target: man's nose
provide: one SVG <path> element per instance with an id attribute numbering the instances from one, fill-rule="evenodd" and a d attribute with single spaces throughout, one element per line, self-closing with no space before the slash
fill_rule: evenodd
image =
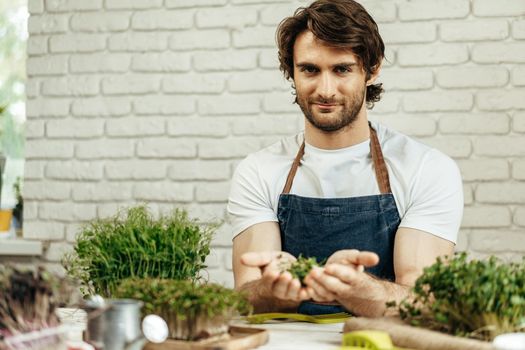
<path id="1" fill-rule="evenodd" d="M 336 83 L 334 78 L 328 73 L 324 73 L 320 75 L 320 79 L 317 91 L 319 96 L 320 96 L 327 99 L 332 98 L 336 95 Z"/>

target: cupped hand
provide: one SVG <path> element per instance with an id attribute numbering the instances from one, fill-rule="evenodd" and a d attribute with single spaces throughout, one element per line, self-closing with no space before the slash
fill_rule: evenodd
<path id="1" fill-rule="evenodd" d="M 294 262 L 296 258 L 287 252 L 277 251 L 265 251 L 263 252 L 250 252 L 246 253 L 241 256 L 241 261 L 244 265 L 252 267 L 259 267 L 262 273 L 261 280 L 262 284 L 267 287 L 270 293 L 275 297 L 284 300 L 299 301 L 311 299 L 305 287 L 301 286 L 300 282 L 297 278 L 293 278 L 289 271 L 282 272 L 282 265 Z"/>

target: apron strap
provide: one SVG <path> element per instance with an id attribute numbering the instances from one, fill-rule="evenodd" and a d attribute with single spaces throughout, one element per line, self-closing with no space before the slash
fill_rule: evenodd
<path id="1" fill-rule="evenodd" d="M 388 172 L 376 132 L 369 123 L 370 127 L 370 145 L 372 158 L 373 160 L 377 183 L 381 194 L 391 193 L 391 189 L 390 185 Z M 282 194 L 289 194 L 293 183 L 294 178 L 303 156 L 305 147 L 305 142 L 303 141 L 290 169 L 283 189 Z"/>

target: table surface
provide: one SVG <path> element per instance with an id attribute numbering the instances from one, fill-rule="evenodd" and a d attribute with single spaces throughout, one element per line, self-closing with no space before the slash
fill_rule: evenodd
<path id="1" fill-rule="evenodd" d="M 317 324 L 302 322 L 270 321 L 263 324 L 248 324 L 245 320 L 233 320 L 232 325 L 243 327 L 263 328 L 269 330 L 269 340 L 267 344 L 257 348 L 261 350 L 295 350 L 299 349 L 304 350 L 334 350 L 341 346 L 343 323 L 325 324 Z M 74 330 L 71 337 L 76 340 L 81 340 L 82 332 L 85 328 L 86 322 L 86 315 L 84 311 L 76 309 L 59 309 L 58 313 L 63 323 L 70 325 Z"/>

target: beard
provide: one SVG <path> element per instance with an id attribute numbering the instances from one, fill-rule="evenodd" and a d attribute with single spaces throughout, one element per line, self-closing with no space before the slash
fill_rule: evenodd
<path id="1" fill-rule="evenodd" d="M 325 132 L 335 132 L 345 127 L 350 125 L 356 120 L 364 102 L 365 96 L 366 86 L 362 89 L 358 90 L 355 94 L 339 99 L 334 98 L 330 99 L 323 98 L 319 96 L 315 97 L 307 97 L 297 94 L 296 102 L 297 102 L 308 121 L 316 128 Z M 328 104 L 335 104 L 342 107 L 340 111 L 322 112 L 312 110 L 315 103 Z"/>

